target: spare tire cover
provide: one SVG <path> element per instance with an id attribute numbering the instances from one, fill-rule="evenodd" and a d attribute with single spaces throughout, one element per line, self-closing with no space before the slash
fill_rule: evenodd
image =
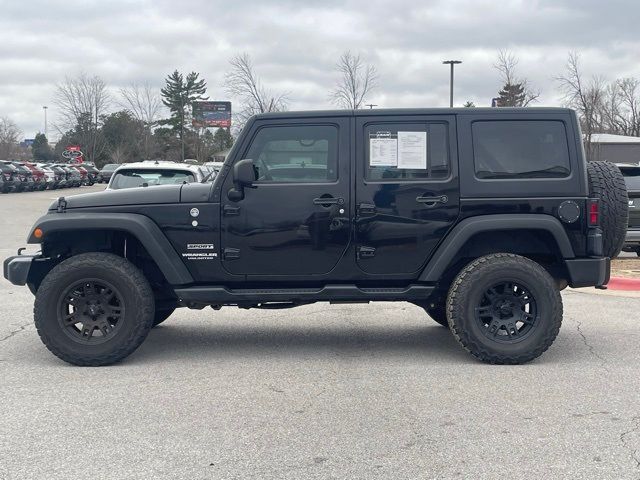
<path id="1" fill-rule="evenodd" d="M 625 181 L 619 169 L 613 163 L 601 161 L 587 162 L 587 169 L 590 194 L 592 198 L 598 198 L 600 202 L 600 223 L 603 233 L 603 252 L 604 256 L 612 258 L 616 257 L 622 249 L 625 239 L 628 223 L 628 199 Z"/>

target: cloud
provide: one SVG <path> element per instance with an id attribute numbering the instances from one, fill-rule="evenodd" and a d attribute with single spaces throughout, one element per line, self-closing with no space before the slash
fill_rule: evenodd
<path id="1" fill-rule="evenodd" d="M 395 0 L 301 2 L 292 0 L 275 2 L 253 1 L 122 1 L 97 2 L 53 1 L 4 2 L 0 19 L 0 114 L 13 118 L 28 137 L 43 129 L 42 105 L 48 105 L 50 117 L 55 120 L 55 106 L 51 103 L 56 82 L 82 72 L 103 77 L 113 91 L 132 82 L 149 82 L 159 89 L 165 76 L 176 68 L 182 71 L 198 71 L 208 82 L 210 98 L 225 99 L 222 83 L 231 55 L 248 51 L 267 88 L 288 91 L 292 109 L 330 108 L 328 93 L 336 80 L 334 65 L 339 54 L 350 48 L 378 67 L 379 87 L 367 100 L 385 107 L 418 107 L 448 105 L 448 69 L 440 61 L 455 57 L 465 62 L 456 68 L 456 103 L 472 100 L 478 105 L 487 105 L 500 87 L 498 73 L 492 68 L 498 48 L 509 48 L 520 57 L 519 74 L 542 91 L 540 105 L 553 105 L 561 101 L 553 78 L 561 73 L 569 50 L 581 51 L 585 73 L 613 78 L 625 76 L 640 77 L 640 39 L 635 22 L 640 13 L 640 4 L 632 0 L 532 1 L 447 0 L 422 2 Z"/>

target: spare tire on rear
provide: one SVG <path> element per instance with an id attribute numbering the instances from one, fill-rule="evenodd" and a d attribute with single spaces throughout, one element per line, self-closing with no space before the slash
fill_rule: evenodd
<path id="1" fill-rule="evenodd" d="M 600 200 L 600 223 L 603 233 L 603 255 L 612 258 L 616 257 L 620 252 L 624 244 L 628 222 L 628 199 L 625 181 L 618 167 L 612 163 L 601 161 L 595 161 L 587 163 L 590 196 Z"/>

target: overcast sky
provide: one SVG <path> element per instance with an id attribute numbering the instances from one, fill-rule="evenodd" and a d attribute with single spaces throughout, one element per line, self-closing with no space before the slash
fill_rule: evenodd
<path id="1" fill-rule="evenodd" d="M 50 124 L 56 122 L 52 95 L 57 81 L 82 72 L 101 76 L 114 91 L 132 82 L 148 82 L 160 88 L 166 75 L 175 69 L 200 72 L 207 82 L 210 99 L 226 100 L 222 85 L 229 58 L 240 51 L 249 53 L 265 85 L 275 91 L 288 91 L 292 109 L 317 109 L 330 107 L 328 92 L 336 81 L 335 60 L 346 49 L 357 52 L 379 69 L 379 87 L 366 101 L 385 107 L 427 107 L 448 105 L 448 68 L 440 62 L 451 57 L 465 62 L 456 68 L 456 105 L 471 99 L 479 106 L 488 105 L 500 87 L 498 72 L 492 68 L 499 48 L 510 48 L 520 59 L 517 72 L 542 92 L 538 105 L 556 105 L 561 101 L 554 77 L 562 72 L 569 50 L 580 51 L 585 73 L 602 75 L 609 79 L 627 76 L 640 77 L 639 0 L 513 1 L 507 0 L 379 1 L 216 1 L 71 1 L 0 0 L 0 116 L 10 116 L 29 137 L 44 129 L 42 105 L 49 105 Z"/>

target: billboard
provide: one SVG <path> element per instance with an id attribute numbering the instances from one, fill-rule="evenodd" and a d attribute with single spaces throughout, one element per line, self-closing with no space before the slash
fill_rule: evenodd
<path id="1" fill-rule="evenodd" d="M 193 115 L 192 126 L 202 128 L 213 127 L 222 127 L 227 128 L 231 126 L 231 102 L 225 101 L 198 101 L 193 103 Z"/>

